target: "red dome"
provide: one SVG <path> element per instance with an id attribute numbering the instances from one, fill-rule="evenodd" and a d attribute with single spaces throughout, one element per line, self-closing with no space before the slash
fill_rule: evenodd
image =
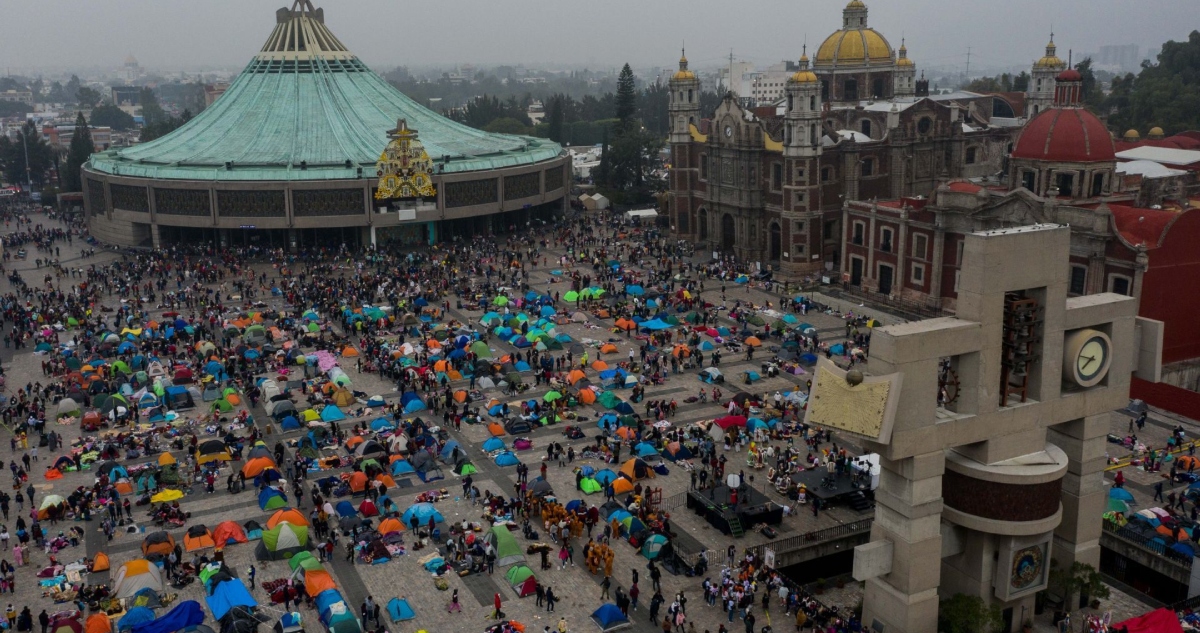
<path id="1" fill-rule="evenodd" d="M 1062 162 L 1092 162 L 1115 161 L 1114 143 L 1108 130 L 1095 115 L 1083 108 L 1051 108 L 1043 111 L 1026 125 L 1019 138 L 1012 154 L 1012 158 Z"/>
<path id="2" fill-rule="evenodd" d="M 1082 74 L 1073 68 L 1068 68 L 1062 72 L 1057 76 L 1056 80 L 1060 82 L 1071 82 L 1082 81 Z"/>

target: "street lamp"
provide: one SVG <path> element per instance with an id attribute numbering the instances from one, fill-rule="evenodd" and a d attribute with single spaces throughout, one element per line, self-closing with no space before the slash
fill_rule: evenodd
<path id="1" fill-rule="evenodd" d="M 25 168 L 27 177 L 27 185 L 28 193 L 32 193 L 31 168 L 30 168 L 27 142 L 27 138 L 29 123 L 27 126 L 23 127 L 21 135 L 23 143 Z"/>

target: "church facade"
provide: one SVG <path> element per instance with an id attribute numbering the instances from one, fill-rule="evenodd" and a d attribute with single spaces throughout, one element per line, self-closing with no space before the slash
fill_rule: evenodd
<path id="1" fill-rule="evenodd" d="M 843 10 L 843 25 L 818 47 L 814 60 L 802 55 L 797 72 L 787 82 L 784 98 L 772 103 L 746 105 L 735 95 L 727 94 L 713 113 L 699 112 L 700 83 L 684 57 L 671 81 L 669 202 L 670 224 L 678 238 L 694 242 L 698 249 L 755 263 L 791 276 L 811 275 L 838 268 L 843 258 L 842 209 L 847 201 L 927 196 L 949 179 L 997 177 L 1006 170 L 1019 124 L 1004 100 L 994 96 L 965 92 L 930 96 L 927 81 L 917 78 L 915 63 L 908 58 L 906 45 L 895 52 L 885 37 L 869 26 L 866 4 L 853 0 Z"/>

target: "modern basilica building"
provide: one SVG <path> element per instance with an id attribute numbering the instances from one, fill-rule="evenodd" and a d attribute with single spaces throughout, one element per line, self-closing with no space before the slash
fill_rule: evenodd
<path id="1" fill-rule="evenodd" d="M 314 8 L 309 0 L 295 0 L 292 7 L 277 10 L 276 24 L 265 44 L 229 88 L 214 104 L 173 133 L 147 143 L 95 154 L 83 170 L 85 206 L 91 232 L 104 242 L 127 246 L 155 246 L 176 242 L 211 242 L 224 245 L 256 244 L 264 247 L 347 246 L 393 242 L 422 243 L 508 228 L 563 211 L 569 184 L 570 159 L 558 144 L 544 139 L 488 133 L 459 124 L 412 101 L 364 65 L 326 26 L 322 9 Z M 380 177 L 390 180 L 378 196 Z M 411 196 L 392 198 L 393 192 L 408 192 Z"/>

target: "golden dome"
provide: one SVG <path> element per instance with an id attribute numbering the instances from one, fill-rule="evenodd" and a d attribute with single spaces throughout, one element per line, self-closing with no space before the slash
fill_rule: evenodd
<path id="1" fill-rule="evenodd" d="M 907 57 L 907 49 L 902 40 L 902 44 L 898 51 L 898 58 L 896 62 L 897 67 L 914 67 L 915 65 L 913 61 Z"/>
<path id="2" fill-rule="evenodd" d="M 685 53 L 681 52 L 681 57 L 679 61 L 679 70 L 673 75 L 672 80 L 692 80 L 696 79 L 696 74 L 688 69 L 688 62 Z"/>
<path id="3" fill-rule="evenodd" d="M 1052 36 L 1050 41 L 1047 46 L 1045 55 L 1034 63 L 1034 68 L 1061 69 L 1065 69 L 1068 64 L 1056 55 L 1056 47 Z"/>
<path id="4" fill-rule="evenodd" d="M 847 9 L 853 9 L 866 8 L 865 3 L 860 0 L 851 0 L 846 6 Z"/>
<path id="5" fill-rule="evenodd" d="M 1147 136 L 1150 139 L 1161 139 L 1165 137 L 1165 132 L 1161 127 L 1157 127 L 1157 126 L 1150 129 Z"/>
<path id="6" fill-rule="evenodd" d="M 862 28 L 860 29 L 845 29 L 834 32 L 819 47 L 815 61 L 815 66 L 858 66 L 870 63 L 877 64 L 889 63 L 893 62 L 892 49 L 886 39 L 872 28 Z"/>
<path id="7" fill-rule="evenodd" d="M 799 59 L 799 69 L 790 77 L 790 82 L 806 84 L 814 84 L 818 82 L 816 74 L 810 69 L 808 56 L 805 54 Z"/>
<path id="8" fill-rule="evenodd" d="M 1140 135 L 1136 129 L 1130 129 L 1125 132 L 1123 136 L 1123 140 L 1129 142 L 1135 142 L 1140 139 Z"/>

